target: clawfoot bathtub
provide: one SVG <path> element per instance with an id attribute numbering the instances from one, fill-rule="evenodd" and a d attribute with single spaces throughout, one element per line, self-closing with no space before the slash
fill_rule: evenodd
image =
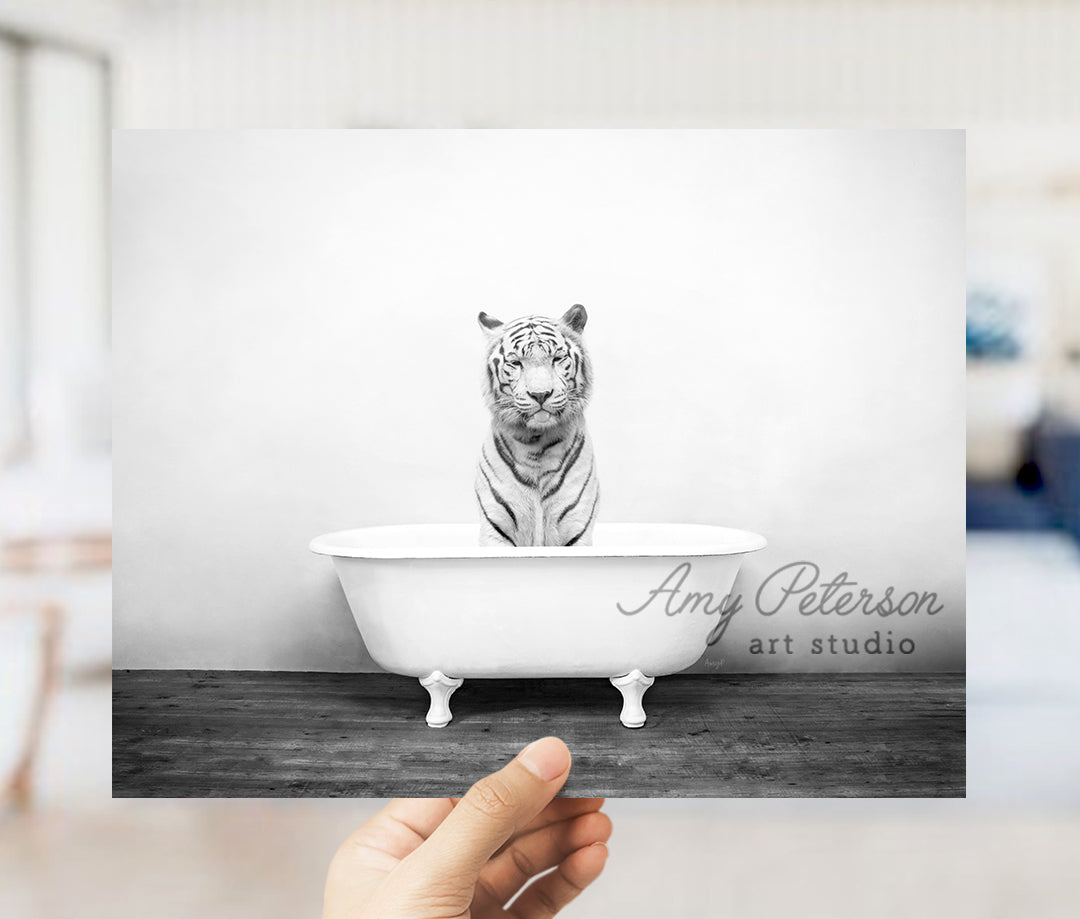
<path id="1" fill-rule="evenodd" d="M 374 661 L 387 671 L 418 678 L 431 696 L 427 725 L 440 728 L 451 722 L 450 697 L 465 679 L 525 677 L 607 677 L 623 696 L 621 720 L 626 727 L 643 727 L 646 718 L 641 699 L 656 677 L 684 670 L 701 656 L 711 633 L 726 616 L 724 601 L 730 592 L 743 555 L 765 547 L 765 538 L 745 531 L 695 524 L 611 524 L 596 525 L 592 547 L 480 547 L 475 525 L 411 525 L 362 528 L 323 535 L 311 541 L 311 551 L 331 557 L 358 628 Z"/>

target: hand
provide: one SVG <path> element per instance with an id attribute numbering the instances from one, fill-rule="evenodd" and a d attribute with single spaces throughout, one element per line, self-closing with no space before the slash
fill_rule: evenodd
<path id="1" fill-rule="evenodd" d="M 552 799 L 568 778 L 570 753 L 563 741 L 550 736 L 529 745 L 501 770 L 480 780 L 460 799 L 395 799 L 343 843 L 330 864 L 325 891 L 323 919 L 490 919 L 509 916 L 518 919 L 543 919 L 553 916 L 601 874 L 606 860 L 611 821 L 599 811 L 604 799 Z M 528 884 L 508 910 L 505 904 Z M 533 881 L 534 876 L 554 867 L 555 871 Z"/>

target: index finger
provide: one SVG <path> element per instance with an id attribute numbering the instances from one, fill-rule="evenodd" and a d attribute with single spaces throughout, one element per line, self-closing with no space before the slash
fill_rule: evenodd
<path id="1" fill-rule="evenodd" d="M 605 798 L 564 798 L 553 799 L 534 819 L 514 833 L 495 854 L 498 854 L 517 839 L 536 830 L 542 829 L 550 825 L 572 819 L 601 809 L 605 802 Z"/>

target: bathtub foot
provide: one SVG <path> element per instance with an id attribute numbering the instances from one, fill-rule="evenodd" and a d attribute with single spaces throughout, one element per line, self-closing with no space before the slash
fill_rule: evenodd
<path id="1" fill-rule="evenodd" d="M 449 700 L 454 691 L 463 684 L 463 679 L 457 679 L 448 677 L 440 671 L 436 670 L 426 677 L 420 679 L 421 685 L 428 690 L 431 701 L 426 720 L 429 727 L 437 728 L 446 726 L 451 721 L 452 717 L 449 706 Z"/>
<path id="2" fill-rule="evenodd" d="M 635 669 L 626 675 L 610 678 L 610 682 L 623 694 L 623 706 L 620 717 L 623 725 L 629 728 L 641 728 L 647 719 L 642 704 L 642 699 L 645 692 L 654 682 L 654 678 L 646 676 L 639 670 Z"/>

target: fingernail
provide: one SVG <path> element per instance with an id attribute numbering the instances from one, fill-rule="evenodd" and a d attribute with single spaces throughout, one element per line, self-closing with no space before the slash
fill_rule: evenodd
<path id="1" fill-rule="evenodd" d="M 569 756 L 567 748 L 557 737 L 546 737 L 531 743 L 522 750 L 517 757 L 526 768 L 543 781 L 551 781 L 564 773 L 569 765 Z"/>

